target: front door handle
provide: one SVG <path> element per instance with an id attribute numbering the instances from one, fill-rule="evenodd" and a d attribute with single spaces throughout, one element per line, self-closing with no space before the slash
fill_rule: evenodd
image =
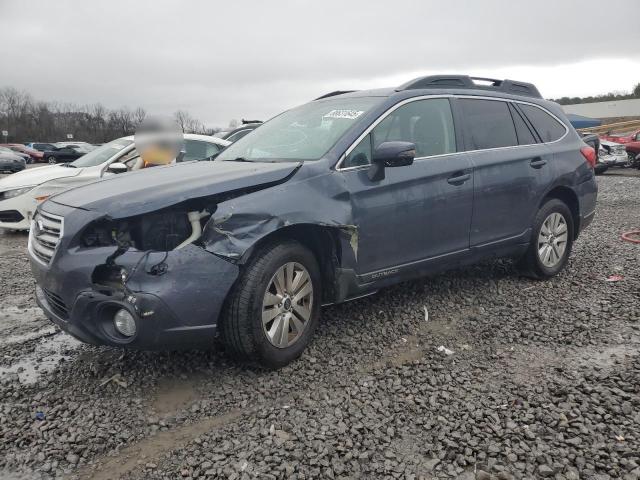
<path id="1" fill-rule="evenodd" d="M 447 183 L 454 185 L 460 185 L 462 184 L 471 178 L 471 174 L 467 173 L 466 174 L 462 172 L 457 172 L 452 176 L 447 179 Z"/>
<path id="2" fill-rule="evenodd" d="M 540 157 L 534 157 L 530 162 L 530 166 L 533 168 L 539 169 L 547 163 L 548 162 Z"/>

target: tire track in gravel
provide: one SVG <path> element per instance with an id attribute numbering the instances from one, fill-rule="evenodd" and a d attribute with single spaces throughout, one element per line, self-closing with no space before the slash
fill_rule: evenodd
<path id="1" fill-rule="evenodd" d="M 109 456 L 102 459 L 95 459 L 93 465 L 85 467 L 70 478 L 80 478 L 90 480 L 110 480 L 120 478 L 126 474 L 134 474 L 141 466 L 143 458 L 145 463 L 152 463 L 160 458 L 165 453 L 174 449 L 178 449 L 199 436 L 212 430 L 226 426 L 253 412 L 253 410 L 243 412 L 236 410 L 217 416 L 207 417 L 195 423 L 185 425 L 165 431 L 158 432 L 154 436 L 148 437 L 137 443 L 128 446 L 118 451 L 115 456 Z"/>

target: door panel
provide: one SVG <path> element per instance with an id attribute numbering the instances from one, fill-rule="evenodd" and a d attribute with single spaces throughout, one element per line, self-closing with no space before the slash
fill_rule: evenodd
<path id="1" fill-rule="evenodd" d="M 378 183 L 369 180 L 366 169 L 362 169 L 342 172 L 350 190 L 355 222 L 359 229 L 358 260 L 358 274 L 367 273 L 468 248 L 473 196 L 473 172 L 468 156 L 463 154 L 454 154 L 417 160 L 411 166 L 385 169 L 386 178 Z M 449 178 L 470 175 L 465 179 L 449 182 Z"/>
<path id="2" fill-rule="evenodd" d="M 531 225 L 541 195 L 552 178 L 552 155 L 547 145 L 540 144 L 531 146 L 472 152 L 475 176 L 474 213 L 472 222 L 470 243 L 473 246 L 509 238 L 523 234 Z"/>
<path id="3" fill-rule="evenodd" d="M 459 149 L 450 102 L 445 98 L 412 100 L 400 105 L 383 118 L 367 136 L 346 155 L 344 166 L 355 170 L 343 171 L 351 197 L 355 223 L 359 227 L 358 274 L 364 274 L 438 256 L 444 254 L 468 249 L 473 197 L 473 169 L 468 155 L 455 153 Z M 368 168 L 376 146 L 389 141 L 405 141 L 415 144 L 417 157 L 410 166 L 385 168 L 385 178 L 380 181 L 371 181 L 368 176 Z"/>

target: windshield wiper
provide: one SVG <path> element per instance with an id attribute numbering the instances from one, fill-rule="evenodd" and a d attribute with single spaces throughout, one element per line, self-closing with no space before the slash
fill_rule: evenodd
<path id="1" fill-rule="evenodd" d="M 252 163 L 252 160 L 249 160 L 243 157 L 238 157 L 232 160 L 227 160 L 230 161 L 241 162 L 245 162 Z"/>
<path id="2" fill-rule="evenodd" d="M 76 166 L 70 163 L 63 163 L 62 165 L 69 168 L 77 168 Z"/>

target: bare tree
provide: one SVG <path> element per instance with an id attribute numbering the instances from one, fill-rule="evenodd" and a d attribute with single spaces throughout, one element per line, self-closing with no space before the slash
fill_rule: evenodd
<path id="1" fill-rule="evenodd" d="M 13 142 L 42 141 L 52 142 L 66 140 L 66 134 L 72 133 L 75 140 L 97 143 L 103 143 L 125 135 L 131 135 L 146 116 L 146 111 L 140 107 L 133 109 L 127 107 L 111 110 L 98 103 L 89 105 L 78 105 L 67 103 L 36 101 L 26 92 L 22 92 L 12 87 L 2 87 L 0 91 L 0 129 L 9 131 L 8 141 Z M 181 110 L 175 113 L 176 119 L 184 132 L 191 133 L 207 133 L 207 128 L 187 111 Z"/>

